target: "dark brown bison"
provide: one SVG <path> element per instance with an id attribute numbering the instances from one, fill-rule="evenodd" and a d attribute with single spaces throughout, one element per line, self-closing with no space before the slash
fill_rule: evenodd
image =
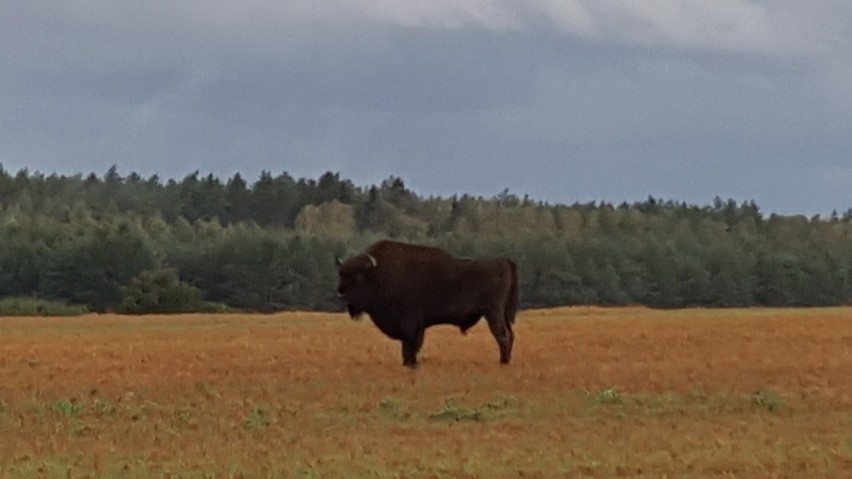
<path id="1" fill-rule="evenodd" d="M 353 320 L 366 312 L 376 326 L 390 338 L 401 341 L 403 365 L 415 368 L 417 361 L 417 354 L 423 345 L 425 329 L 433 325 L 446 324 L 458 326 L 463 334 L 484 316 L 499 346 L 501 364 L 510 363 L 514 337 L 512 327 L 518 305 L 518 285 L 516 264 L 509 259 L 500 257 L 482 258 L 458 258 L 438 248 L 384 240 L 373 244 L 362 253 L 345 261 L 336 258 L 339 269 L 338 293 Z"/>

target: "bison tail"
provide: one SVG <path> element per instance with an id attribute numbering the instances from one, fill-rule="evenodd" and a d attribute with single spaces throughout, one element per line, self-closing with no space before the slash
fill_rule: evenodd
<path id="1" fill-rule="evenodd" d="M 506 303 L 504 313 L 504 317 L 510 324 L 514 323 L 517 310 L 519 306 L 519 292 L 517 268 L 515 263 L 511 260 L 509 261 L 510 269 L 511 281 L 509 297 Z"/>

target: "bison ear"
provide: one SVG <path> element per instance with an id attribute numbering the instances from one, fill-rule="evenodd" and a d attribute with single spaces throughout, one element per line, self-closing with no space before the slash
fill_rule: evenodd
<path id="1" fill-rule="evenodd" d="M 338 267 L 342 266 L 343 262 L 339 256 L 335 256 L 335 263 L 337 266 Z"/>

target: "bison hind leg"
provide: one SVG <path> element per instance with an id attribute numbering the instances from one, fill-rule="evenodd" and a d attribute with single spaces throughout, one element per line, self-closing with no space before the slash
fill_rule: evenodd
<path id="1" fill-rule="evenodd" d="M 497 342 L 500 350 L 500 364 L 509 364 L 511 357 L 514 340 L 514 333 L 501 312 L 491 312 L 486 315 L 490 331 Z"/>

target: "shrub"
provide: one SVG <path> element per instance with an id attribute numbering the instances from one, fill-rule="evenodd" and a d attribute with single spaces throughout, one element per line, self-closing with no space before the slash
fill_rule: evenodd
<path id="1" fill-rule="evenodd" d="M 9 297 L 0 299 L 0 315 L 7 316 L 72 316 L 84 314 L 90 311 L 83 305 L 69 304 L 62 301 L 54 300 L 48 300 L 25 297 Z"/>
<path id="2" fill-rule="evenodd" d="M 131 280 L 130 285 L 124 289 L 124 296 L 118 307 L 118 311 L 126 313 L 153 313 L 208 312 L 223 311 L 224 307 L 212 303 L 208 303 L 203 300 L 201 290 L 179 279 L 176 271 L 172 269 L 164 269 L 153 271 L 144 271 Z"/>

